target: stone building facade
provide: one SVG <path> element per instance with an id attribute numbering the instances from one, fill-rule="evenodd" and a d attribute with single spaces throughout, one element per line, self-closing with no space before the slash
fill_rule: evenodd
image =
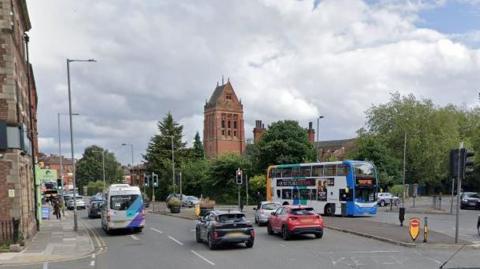
<path id="1" fill-rule="evenodd" d="M 204 107 L 204 145 L 205 153 L 208 158 L 213 158 L 228 153 L 243 154 L 245 150 L 245 141 L 243 110 L 243 106 L 236 94 L 229 80 L 224 84 L 222 80 L 222 85 L 217 85 L 211 97 L 206 103 Z"/>
<path id="2" fill-rule="evenodd" d="M 0 221 L 7 221 L 13 218 L 20 220 L 20 231 L 23 237 L 30 238 L 36 232 L 37 218 L 36 214 L 38 207 L 35 198 L 37 191 L 34 180 L 32 157 L 32 152 L 38 152 L 35 148 L 37 144 L 36 116 L 37 96 L 33 75 L 30 65 L 27 61 L 28 40 L 25 35 L 31 28 L 27 7 L 25 0 L 0 0 Z M 35 143 L 32 150 L 32 139 Z"/>

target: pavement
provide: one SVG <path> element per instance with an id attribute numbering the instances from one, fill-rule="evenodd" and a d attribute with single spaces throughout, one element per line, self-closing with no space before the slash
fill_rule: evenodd
<path id="1" fill-rule="evenodd" d="M 73 212 L 66 211 L 65 216 L 59 221 L 53 216 L 47 220 L 43 220 L 40 229 L 36 234 L 31 241 L 26 242 L 26 247 L 22 252 L 16 253 L 0 253 L 0 266 L 13 265 L 29 264 L 68 260 L 74 259 L 91 254 L 95 249 L 94 244 L 87 228 L 84 223 L 80 221 L 77 233 L 73 229 Z"/>
<path id="2" fill-rule="evenodd" d="M 309 235 L 295 237 L 291 240 L 286 241 L 277 235 L 268 235 L 265 227 L 255 227 L 256 231 L 255 245 L 250 249 L 241 244 L 225 246 L 213 251 L 208 249 L 207 244 L 195 242 L 195 221 L 158 214 L 147 213 L 146 226 L 142 233 L 133 233 L 129 231 L 118 232 L 113 235 L 106 235 L 101 228 L 99 219 L 88 219 L 83 215 L 81 219 L 96 233 L 100 236 L 107 246 L 107 251 L 94 255 L 73 261 L 52 262 L 45 264 L 14 267 L 4 267 L 10 269 L 16 268 L 27 269 L 85 269 L 89 268 L 104 269 L 124 269 L 139 268 L 146 269 L 193 268 L 197 269 L 212 268 L 272 268 L 281 269 L 293 268 L 403 268 L 416 269 L 437 268 L 454 253 L 457 249 L 442 249 L 408 248 L 333 230 L 326 230 L 323 239 L 317 239 Z M 478 267 L 479 250 L 463 249 L 447 263 L 446 268 L 473 268 Z"/>

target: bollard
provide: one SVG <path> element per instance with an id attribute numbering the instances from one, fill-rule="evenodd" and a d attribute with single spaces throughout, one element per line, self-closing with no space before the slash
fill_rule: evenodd
<path id="1" fill-rule="evenodd" d="M 429 228 L 428 225 L 428 217 L 425 216 L 424 219 L 424 238 L 423 242 L 426 243 L 427 243 L 428 239 Z"/>
<path id="2" fill-rule="evenodd" d="M 390 205 L 390 211 L 393 211 L 393 200 L 391 200 Z"/>
<path id="3" fill-rule="evenodd" d="M 403 222 L 405 219 L 405 209 L 404 207 L 400 207 L 399 210 L 399 216 L 400 226 L 403 226 Z"/>

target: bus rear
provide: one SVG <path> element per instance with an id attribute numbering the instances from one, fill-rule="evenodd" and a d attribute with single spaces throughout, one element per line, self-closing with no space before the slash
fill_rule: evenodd
<path id="1" fill-rule="evenodd" d="M 139 187 L 121 186 L 114 186 L 110 188 L 106 195 L 106 202 L 102 211 L 102 226 L 106 232 L 118 229 L 131 229 L 139 232 L 143 229 L 145 222 L 145 217 L 143 203 L 143 199 Z"/>

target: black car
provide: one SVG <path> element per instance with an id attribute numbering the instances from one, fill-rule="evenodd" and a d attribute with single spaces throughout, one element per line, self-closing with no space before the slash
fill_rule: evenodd
<path id="1" fill-rule="evenodd" d="M 88 207 L 88 217 L 91 218 L 97 218 L 101 217 L 101 206 L 104 202 L 104 200 L 91 200 Z"/>
<path id="2" fill-rule="evenodd" d="M 471 208 L 480 209 L 480 196 L 478 193 L 472 192 L 465 192 L 461 194 L 461 207 L 462 209 Z"/>
<path id="3" fill-rule="evenodd" d="M 197 221 L 196 228 L 196 242 L 207 242 L 210 249 L 214 249 L 221 244 L 236 243 L 245 243 L 246 247 L 250 248 L 254 246 L 255 231 L 251 223 L 247 221 L 244 214 L 238 211 L 220 211 L 214 210 Z"/>

